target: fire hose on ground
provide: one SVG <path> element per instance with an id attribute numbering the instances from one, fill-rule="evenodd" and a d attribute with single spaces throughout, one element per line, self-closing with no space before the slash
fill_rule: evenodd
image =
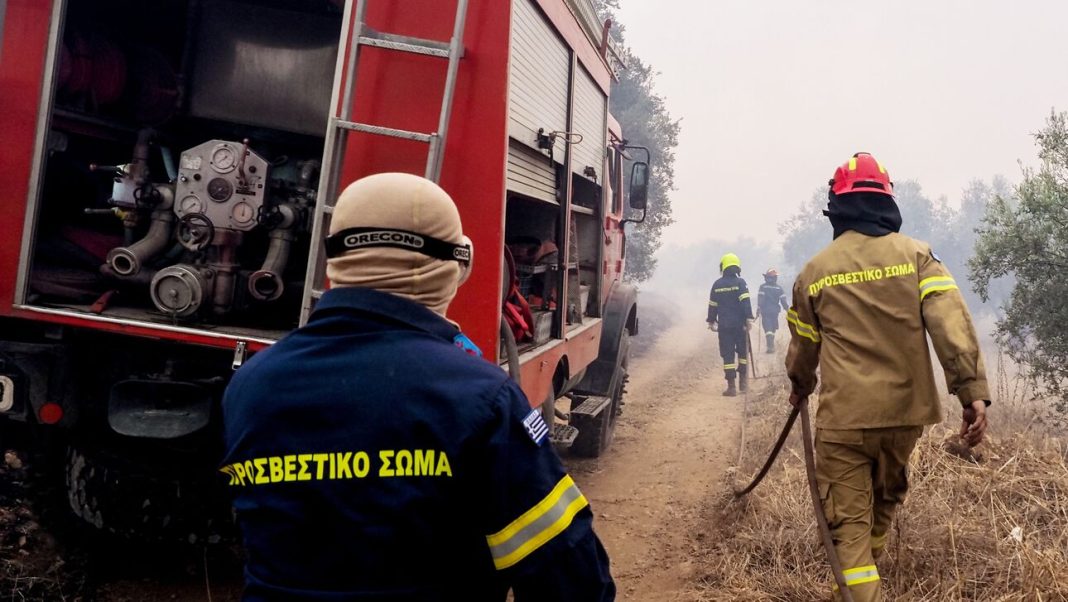
<path id="1" fill-rule="evenodd" d="M 755 489 L 767 474 L 780 452 L 799 415 L 801 416 L 803 446 L 808 484 L 814 512 L 822 543 L 840 594 L 845 602 L 854 602 L 845 581 L 841 565 L 837 555 L 820 497 L 816 477 L 813 444 L 808 408 L 807 397 L 792 410 L 771 452 L 759 472 L 745 488 L 734 490 L 735 498 L 741 498 Z M 743 414 L 741 446 L 739 462 L 741 466 L 741 454 L 744 450 L 744 427 L 745 417 Z"/>

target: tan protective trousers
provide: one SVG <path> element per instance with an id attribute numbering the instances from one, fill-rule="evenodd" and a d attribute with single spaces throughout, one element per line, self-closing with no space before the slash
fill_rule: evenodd
<path id="1" fill-rule="evenodd" d="M 816 472 L 820 494 L 845 579 L 855 602 L 869 602 L 882 600 L 879 576 L 875 560 L 882 552 L 897 505 L 903 502 L 908 488 L 907 467 L 909 457 L 923 430 L 922 426 L 856 430 L 837 430 L 817 429 L 815 440 Z M 834 599 L 841 600 L 836 590 Z"/>

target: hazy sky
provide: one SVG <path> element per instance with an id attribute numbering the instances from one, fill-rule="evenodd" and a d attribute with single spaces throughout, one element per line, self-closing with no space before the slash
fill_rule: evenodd
<path id="1" fill-rule="evenodd" d="M 626 27 L 627 43 L 659 72 L 656 85 L 674 116 L 682 119 L 673 205 L 676 223 L 665 231 L 665 242 L 689 243 L 708 238 L 732 239 L 741 234 L 768 241 L 778 239 L 776 226 L 832 176 L 835 167 L 859 149 L 873 153 L 889 170 L 893 179 L 918 179 L 932 199 L 944 195 L 954 203 L 970 180 L 1002 174 L 1015 182 L 1019 177 L 1018 159 L 1029 165 L 1035 164 L 1032 133 L 1040 128 L 1052 107 L 1068 111 L 1068 3 L 1064 0 L 896 0 L 878 3 L 814 0 L 621 0 L 620 20 Z"/>

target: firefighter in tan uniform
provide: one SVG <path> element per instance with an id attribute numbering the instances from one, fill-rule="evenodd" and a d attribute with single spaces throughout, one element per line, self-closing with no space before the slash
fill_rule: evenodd
<path id="1" fill-rule="evenodd" d="M 834 229 L 834 241 L 804 266 L 793 287 L 793 304 L 787 315 L 792 337 L 785 365 L 792 384 L 791 404 L 796 405 L 816 390 L 818 366 L 822 382 L 816 419 L 816 469 L 819 488 L 847 585 L 856 602 L 882 600 L 876 559 L 882 553 L 896 506 L 903 501 L 908 487 L 907 462 L 924 426 L 942 422 L 941 406 L 932 368 L 927 334 L 943 367 L 949 391 L 957 396 L 963 407 L 962 437 L 972 447 L 981 441 L 986 427 L 985 408 L 990 404 L 985 370 L 969 312 L 954 280 L 929 245 L 898 233 L 902 219 L 892 195 L 892 185 L 885 168 L 867 153 L 858 153 L 837 170 L 831 183 L 827 214 Z"/>

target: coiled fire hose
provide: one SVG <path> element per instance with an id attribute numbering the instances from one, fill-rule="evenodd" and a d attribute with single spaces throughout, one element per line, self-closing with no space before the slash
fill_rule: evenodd
<path id="1" fill-rule="evenodd" d="M 845 602 L 854 602 L 845 581 L 841 565 L 837 555 L 819 493 L 815 472 L 813 444 L 808 407 L 807 397 L 798 406 L 793 408 L 769 456 L 759 472 L 745 488 L 733 490 L 735 497 L 740 498 L 754 490 L 764 478 L 780 452 L 798 416 L 801 415 L 803 445 L 808 484 L 814 512 L 822 543 L 840 594 Z M 744 446 L 744 426 L 742 433 Z"/>

